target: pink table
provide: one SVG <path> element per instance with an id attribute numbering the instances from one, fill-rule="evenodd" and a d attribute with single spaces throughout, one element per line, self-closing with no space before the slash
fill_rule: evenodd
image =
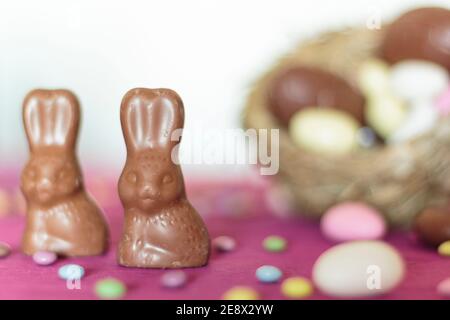
<path id="1" fill-rule="evenodd" d="M 103 204 L 110 224 L 112 237 L 111 249 L 105 256 L 89 258 L 63 259 L 51 266 L 44 267 L 35 265 L 30 257 L 25 256 L 19 252 L 20 238 L 24 223 L 24 217 L 18 214 L 0 218 L 0 240 L 10 243 L 14 251 L 9 257 L 0 260 L 0 299 L 94 299 L 93 286 L 97 280 L 106 277 L 114 277 L 123 281 L 128 287 L 127 299 L 219 299 L 226 290 L 235 285 L 248 285 L 258 290 L 264 299 L 282 299 L 278 284 L 260 284 L 255 278 L 254 273 L 257 267 L 264 264 L 271 264 L 279 267 L 286 276 L 300 275 L 310 277 L 313 263 L 322 252 L 333 245 L 321 236 L 317 223 L 299 218 L 282 219 L 272 214 L 265 205 L 264 198 L 265 186 L 257 183 L 220 184 L 216 183 L 188 183 L 194 204 L 201 209 L 204 214 L 211 236 L 230 235 L 238 241 L 238 248 L 233 252 L 220 254 L 213 253 L 210 263 L 206 268 L 186 270 L 190 278 L 189 282 L 185 288 L 175 290 L 162 288 L 160 284 L 160 278 L 164 271 L 156 270 L 129 269 L 118 266 L 115 261 L 115 252 L 121 229 L 122 211 L 115 193 L 114 182 L 108 182 L 106 191 L 91 183 L 94 193 L 99 197 L 103 195 Z M 381 298 L 386 299 L 440 299 L 434 290 L 439 281 L 450 276 L 450 260 L 438 256 L 434 251 L 422 247 L 410 239 L 409 234 L 397 232 L 389 235 L 386 240 L 400 250 L 406 260 L 408 272 L 405 281 L 393 292 Z M 67 263 L 76 263 L 85 267 L 86 274 L 82 281 L 80 290 L 67 290 L 65 281 L 58 278 L 57 271 L 60 266 Z M 265 236 L 273 234 L 280 235 L 289 240 L 289 249 L 282 253 L 267 253 L 261 247 L 261 243 Z M 15 190 L 17 179 L 0 175 L 0 178 L 7 190 Z M 311 299 L 325 299 L 328 297 L 316 292 Z M 240 197 L 244 194 L 247 202 L 242 202 Z"/>

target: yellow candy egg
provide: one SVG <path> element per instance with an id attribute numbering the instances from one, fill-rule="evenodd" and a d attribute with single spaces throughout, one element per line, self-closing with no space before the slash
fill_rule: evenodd
<path id="1" fill-rule="evenodd" d="M 242 286 L 238 286 L 236 287 L 229 289 L 231 290 L 226 291 L 223 297 L 224 300 L 256 300 L 260 299 L 259 293 L 255 290 L 249 287 Z"/>
<path id="2" fill-rule="evenodd" d="M 282 294 L 289 298 L 296 299 L 300 299 L 308 297 L 313 294 L 313 287 L 311 283 L 308 279 L 301 277 L 292 277 L 284 280 L 281 286 L 281 290 Z"/>
<path id="3" fill-rule="evenodd" d="M 359 66 L 358 73 L 358 84 L 362 92 L 363 92 L 368 96 L 375 96 L 381 94 L 385 94 L 389 92 L 389 68 L 388 64 L 383 61 L 379 59 L 372 58 L 365 61 Z"/>
<path id="4" fill-rule="evenodd" d="M 307 151 L 324 154 L 328 154 L 332 155 L 348 153 L 357 147 L 358 143 L 358 133 L 359 125 L 357 121 L 348 114 L 342 111 L 336 109 L 326 108 L 309 107 L 297 112 L 292 118 L 289 125 L 289 131 L 292 139 L 299 147 Z"/>
<path id="5" fill-rule="evenodd" d="M 443 242 L 438 248 L 438 253 L 443 256 L 447 256 L 450 257 L 450 240 Z"/>
<path id="6" fill-rule="evenodd" d="M 384 138 L 387 138 L 395 132 L 402 124 L 406 118 L 407 114 L 407 108 L 401 100 L 389 95 L 378 95 L 380 96 L 370 98 L 366 109 L 366 117 L 367 121 L 370 125 L 378 134 Z"/>

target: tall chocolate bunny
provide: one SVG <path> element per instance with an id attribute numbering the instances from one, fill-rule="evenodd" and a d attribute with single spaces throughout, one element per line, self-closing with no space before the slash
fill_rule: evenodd
<path id="1" fill-rule="evenodd" d="M 104 252 L 107 246 L 108 238 L 107 226 L 102 212 L 91 197 L 87 193 L 84 188 L 82 175 L 75 151 L 80 119 L 80 109 L 78 101 L 74 94 L 66 90 L 34 90 L 28 94 L 24 101 L 23 108 L 23 118 L 30 151 L 30 158 L 23 171 L 21 179 L 21 187 L 27 202 L 27 210 L 26 225 L 22 241 L 22 250 L 27 254 L 32 254 L 38 251 L 49 251 L 66 256 L 83 256 L 98 255 Z"/>
<path id="2" fill-rule="evenodd" d="M 210 251 L 210 242 L 207 230 L 201 218 L 186 197 L 182 172 L 180 166 L 173 161 L 177 157 L 178 143 L 172 136 L 182 130 L 184 123 L 184 110 L 182 101 L 176 92 L 169 89 L 152 89 L 138 88 L 130 90 L 124 97 L 121 106 L 121 124 L 127 148 L 127 160 L 119 182 L 119 194 L 125 210 L 125 216 L 123 233 L 118 252 L 118 260 L 120 265 L 131 267 L 154 268 L 173 268 L 198 267 L 207 264 Z"/>

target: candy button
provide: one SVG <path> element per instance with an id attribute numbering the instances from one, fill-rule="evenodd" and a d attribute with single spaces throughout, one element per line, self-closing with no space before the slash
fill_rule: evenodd
<path id="1" fill-rule="evenodd" d="M 126 292 L 126 288 L 124 284 L 119 280 L 112 278 L 108 278 L 97 281 L 95 284 L 94 290 L 97 296 L 102 299 L 119 299 L 124 296 Z"/>
<path id="2" fill-rule="evenodd" d="M 450 240 L 443 242 L 438 248 L 438 252 L 440 255 L 450 257 Z"/>
<path id="3" fill-rule="evenodd" d="M 2 258 L 6 257 L 10 254 L 11 250 L 10 246 L 6 243 L 2 242 L 0 242 L 0 258 Z"/>
<path id="4" fill-rule="evenodd" d="M 437 287 L 437 291 L 440 295 L 448 297 L 450 297 L 450 278 L 447 278 L 440 282 Z"/>
<path id="5" fill-rule="evenodd" d="M 257 300 L 260 298 L 259 293 L 255 290 L 249 287 L 242 286 L 239 286 L 232 288 L 226 292 L 225 293 L 223 297 L 224 300 Z"/>
<path id="6" fill-rule="evenodd" d="M 179 288 L 185 285 L 187 281 L 187 277 L 186 273 L 180 270 L 175 270 L 177 271 L 169 271 L 164 274 L 161 278 L 161 283 L 164 287 L 171 288 Z"/>
<path id="7" fill-rule="evenodd" d="M 59 268 L 58 273 L 58 274 L 61 279 L 68 280 L 81 279 L 84 275 L 85 271 L 83 267 L 79 265 L 75 264 L 68 264 Z"/>
<path id="8" fill-rule="evenodd" d="M 274 266 L 268 265 L 263 265 L 257 269 L 255 274 L 257 279 L 262 282 L 269 283 L 277 282 L 282 276 L 282 273 L 280 269 Z"/>
<path id="9" fill-rule="evenodd" d="M 33 256 L 33 259 L 36 264 L 41 265 L 50 265 L 54 263 L 57 259 L 57 255 L 53 252 L 41 251 L 40 252 L 36 252 Z"/>
<path id="10" fill-rule="evenodd" d="M 299 299 L 309 297 L 313 292 L 313 287 L 311 283 L 308 279 L 301 277 L 292 277 L 284 280 L 281 286 L 281 291 L 286 297 L 294 299 Z"/>
<path id="11" fill-rule="evenodd" d="M 279 236 L 269 236 L 264 239 L 263 244 L 264 249 L 268 251 L 275 252 L 281 252 L 285 250 L 286 248 L 286 240 L 283 238 Z"/>
<path id="12" fill-rule="evenodd" d="M 236 242 L 232 237 L 226 236 L 220 236 L 216 238 L 212 241 L 212 243 L 213 247 L 218 251 L 225 252 L 232 251 L 234 250 L 236 246 Z"/>

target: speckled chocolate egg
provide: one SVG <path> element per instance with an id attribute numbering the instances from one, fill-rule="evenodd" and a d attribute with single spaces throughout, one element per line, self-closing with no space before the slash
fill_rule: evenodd
<path id="1" fill-rule="evenodd" d="M 426 209 L 421 213 L 417 216 L 414 222 L 414 230 L 417 235 L 419 240 L 428 245 L 435 247 L 448 240 L 450 240 L 450 208 L 445 206 L 441 207 L 431 207 Z"/>
<path id="2" fill-rule="evenodd" d="M 401 16 L 390 25 L 385 36 L 381 49 L 383 57 L 392 64 L 407 59 L 420 59 L 432 61 L 445 67 L 450 71 L 450 10 L 442 8 L 433 8 L 420 8 L 407 12 Z"/>
<path id="3" fill-rule="evenodd" d="M 288 125 L 290 118 L 298 111 L 306 107 L 313 106 L 329 108 L 336 108 L 346 112 L 352 116 L 362 124 L 364 119 L 364 99 L 361 94 L 343 79 L 320 69 L 302 66 L 293 68 L 286 70 L 277 76 L 272 82 L 268 91 L 269 106 L 272 112 L 279 120 L 284 125 Z"/>

